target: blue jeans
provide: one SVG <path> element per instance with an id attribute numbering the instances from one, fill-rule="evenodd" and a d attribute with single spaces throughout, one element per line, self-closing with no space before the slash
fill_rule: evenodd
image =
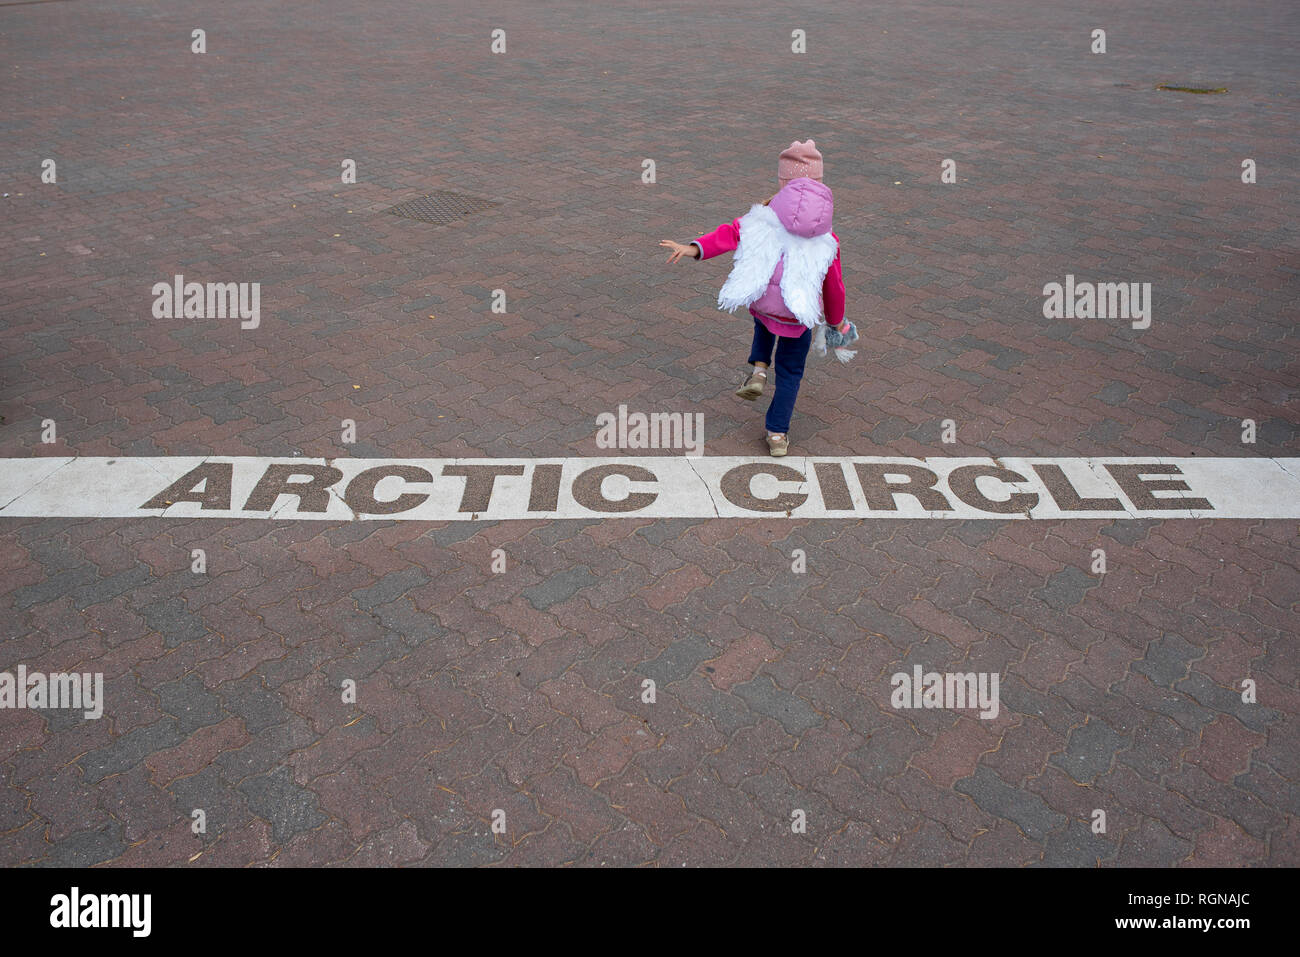
<path id="1" fill-rule="evenodd" d="M 762 322 L 755 318 L 753 342 L 749 359 L 750 364 L 761 361 L 768 364 L 775 376 L 775 390 L 766 415 L 765 424 L 769 433 L 783 434 L 787 433 L 812 340 L 811 330 L 805 330 L 800 337 L 778 336 L 768 330 Z M 775 350 L 775 362 L 772 357 Z"/>

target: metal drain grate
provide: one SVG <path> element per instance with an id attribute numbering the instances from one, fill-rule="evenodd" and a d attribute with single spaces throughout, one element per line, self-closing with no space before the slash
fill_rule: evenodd
<path id="1" fill-rule="evenodd" d="M 453 223 L 469 215 L 496 207 L 498 203 L 471 196 L 448 191 L 436 191 L 423 197 L 404 202 L 385 211 L 389 213 L 423 222 L 443 225 Z"/>

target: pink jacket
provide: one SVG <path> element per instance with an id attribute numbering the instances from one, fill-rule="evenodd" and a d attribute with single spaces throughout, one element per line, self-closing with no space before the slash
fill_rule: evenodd
<path id="1" fill-rule="evenodd" d="M 750 312 L 776 336 L 800 337 L 807 329 L 792 316 L 781 297 L 779 287 L 781 268 L 780 264 L 767 291 L 749 307 Z M 845 309 L 845 289 L 842 276 L 840 257 L 838 251 L 827 273 L 822 288 L 823 312 L 828 325 L 835 326 L 843 321 Z M 724 223 L 712 232 L 692 240 L 700 250 L 699 259 L 703 260 L 737 249 L 740 238 L 739 218 L 729 223 Z"/>

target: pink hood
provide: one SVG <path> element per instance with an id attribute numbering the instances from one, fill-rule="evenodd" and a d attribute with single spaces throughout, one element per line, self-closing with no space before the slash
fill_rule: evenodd
<path id="1" fill-rule="evenodd" d="M 776 194 L 768 204 L 787 231 L 794 235 L 809 238 L 827 233 L 832 229 L 833 201 L 831 190 L 821 182 L 805 177 L 792 180 Z"/>
<path id="2" fill-rule="evenodd" d="M 831 190 L 822 183 L 806 177 L 792 180 L 773 197 L 768 204 L 784 228 L 793 235 L 810 238 L 831 232 L 833 201 Z M 784 270 L 784 262 L 778 262 L 766 290 L 750 307 L 754 311 L 795 324 L 793 328 L 802 333 L 803 327 L 798 325 L 782 295 L 780 285 Z M 793 334 L 786 331 L 777 334 Z"/>

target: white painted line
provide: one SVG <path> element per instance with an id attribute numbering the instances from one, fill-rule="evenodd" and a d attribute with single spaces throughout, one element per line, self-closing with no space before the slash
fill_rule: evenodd
<path id="1" fill-rule="evenodd" d="M 209 456 L 203 457 L 54 458 L 0 459 L 0 517 L 189 517 L 340 520 L 391 519 L 428 521 L 614 517 L 685 518 L 721 517 L 1022 519 L 1227 518 L 1250 519 L 1300 519 L 1300 458 L 1071 458 L 701 457 L 616 457 L 527 459 L 319 459 Z"/>

